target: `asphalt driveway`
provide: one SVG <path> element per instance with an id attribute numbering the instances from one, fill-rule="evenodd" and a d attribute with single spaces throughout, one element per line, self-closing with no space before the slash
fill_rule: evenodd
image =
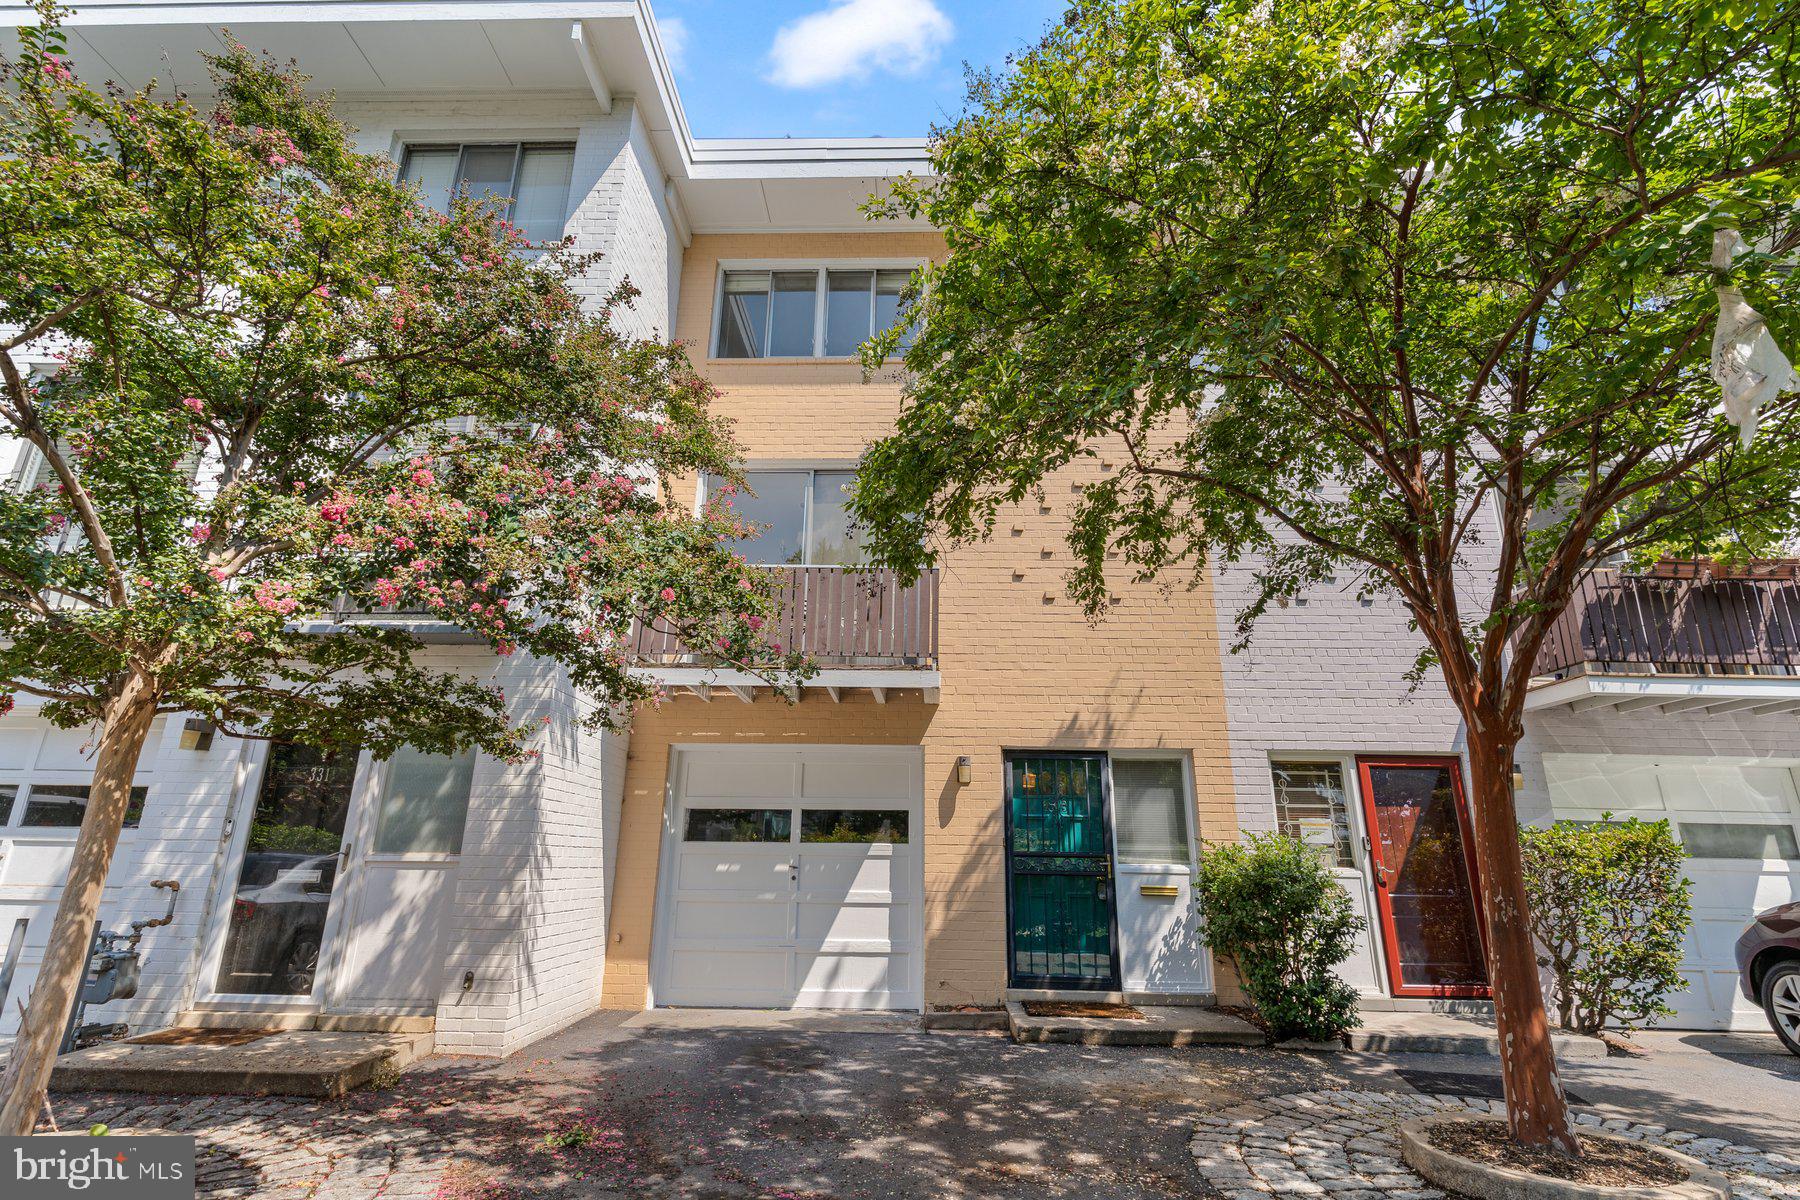
<path id="1" fill-rule="evenodd" d="M 1196 1118 L 1208 1111 L 1265 1095 L 1333 1087 L 1480 1093 L 1497 1085 L 1494 1059 L 1452 1056 L 1301 1055 L 1265 1050 L 1165 1050 L 1024 1046 L 993 1036 L 926 1034 L 905 1019 L 845 1016 L 800 1021 L 711 1013 L 662 1013 L 592 1018 L 503 1063 L 438 1058 L 409 1073 L 391 1093 L 362 1101 L 392 1120 L 409 1111 L 456 1160 L 445 1196 L 466 1198 L 610 1196 L 796 1200 L 1030 1196 L 1137 1198 L 1208 1195 L 1187 1147 Z M 1564 1081 L 1573 1094 L 1600 1110 L 1800 1155 L 1800 1058 L 1768 1056 L 1729 1057 L 1671 1042 L 1649 1056 L 1569 1063 Z"/>

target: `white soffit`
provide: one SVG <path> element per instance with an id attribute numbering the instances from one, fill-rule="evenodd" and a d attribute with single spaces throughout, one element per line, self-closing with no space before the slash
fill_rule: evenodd
<path id="1" fill-rule="evenodd" d="M 139 86 L 154 78 L 198 94 L 208 89 L 201 53 L 222 51 L 226 30 L 249 48 L 296 61 L 318 88 L 345 96 L 586 92 L 604 109 L 614 97 L 632 99 L 666 175 L 672 178 L 695 231 L 926 229 L 925 223 L 869 222 L 860 207 L 895 177 L 927 173 L 926 138 L 806 138 L 696 139 L 689 130 L 649 5 L 632 0 L 562 3 L 503 0 L 328 0 L 322 3 L 252 0 L 215 4 L 165 0 L 92 0 L 77 3 L 68 23 L 70 55 L 82 77 Z M 15 0 L 0 0 L 0 50 L 11 53 L 18 43 L 11 27 L 35 23 L 35 11 Z"/>
<path id="2" fill-rule="evenodd" d="M 1586 674 L 1538 685 L 1526 695 L 1526 711 L 1546 712 L 1560 710 L 1573 714 L 1590 713 L 1603 718 L 1607 713 L 1684 714 L 1697 717 L 1713 714 L 1766 715 L 1800 713 L 1800 676 L 1740 675 L 1704 676 L 1647 676 Z"/>

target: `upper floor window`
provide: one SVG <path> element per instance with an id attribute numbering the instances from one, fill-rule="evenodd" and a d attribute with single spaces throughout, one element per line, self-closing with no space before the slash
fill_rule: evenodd
<path id="1" fill-rule="evenodd" d="M 855 472 L 844 470 L 753 470 L 745 473 L 746 487 L 730 497 L 732 510 L 739 518 L 759 526 L 760 532 L 731 546 L 755 565 L 857 565 L 863 561 L 863 550 L 846 507 Z M 723 483 L 716 476 L 705 478 L 706 494 L 712 495 Z"/>
<path id="2" fill-rule="evenodd" d="M 820 268 L 724 271 L 721 283 L 714 353 L 717 358 L 812 357 L 848 358 L 856 356 L 862 343 L 900 323 L 901 295 L 912 275 L 912 269 Z"/>
<path id="3" fill-rule="evenodd" d="M 478 143 L 408 146 L 402 162 L 400 180 L 417 185 L 426 204 L 440 212 L 448 212 L 453 194 L 464 193 L 476 199 L 497 198 L 503 202 L 502 213 L 533 242 L 554 242 L 563 238 L 574 155 L 574 145 L 563 143 Z"/>

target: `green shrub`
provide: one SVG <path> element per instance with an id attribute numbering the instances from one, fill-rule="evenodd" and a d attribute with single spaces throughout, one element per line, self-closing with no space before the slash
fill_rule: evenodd
<path id="1" fill-rule="evenodd" d="M 1678 972 L 1683 940 L 1691 922 L 1690 882 L 1680 875 L 1685 854 L 1665 821 L 1612 820 L 1609 813 L 1600 823 L 1560 822 L 1548 828 L 1524 827 L 1520 830 L 1526 886 L 1540 965 L 1549 971 L 1548 998 L 1563 1028 L 1589 1034 L 1609 1025 L 1632 1027 L 1674 1014 L 1662 997 L 1685 986 Z"/>
<path id="2" fill-rule="evenodd" d="M 1320 1041 L 1336 1039 L 1359 1024 L 1356 991 L 1332 974 L 1332 968 L 1349 957 L 1364 923 L 1353 911 L 1349 898 L 1316 851 L 1279 834 L 1251 834 L 1240 844 L 1210 844 L 1202 858 L 1196 886 L 1207 945 L 1234 961 L 1245 988 L 1276 1040 L 1297 1037 Z"/>

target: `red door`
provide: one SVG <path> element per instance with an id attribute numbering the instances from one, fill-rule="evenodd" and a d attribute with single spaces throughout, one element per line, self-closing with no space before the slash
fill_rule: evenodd
<path id="1" fill-rule="evenodd" d="M 1358 759 L 1363 804 L 1372 839 L 1371 858 L 1392 993 L 1397 996 L 1466 997 L 1488 995 L 1483 932 L 1476 889 L 1470 818 L 1460 779 L 1460 762 L 1454 758 L 1399 757 Z"/>

